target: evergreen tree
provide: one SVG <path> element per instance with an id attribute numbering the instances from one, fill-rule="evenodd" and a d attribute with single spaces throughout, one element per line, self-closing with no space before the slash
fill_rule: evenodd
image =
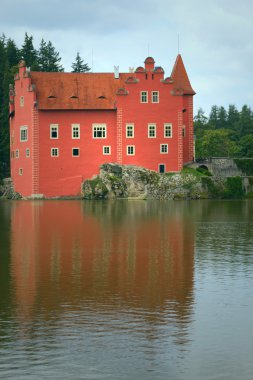
<path id="1" fill-rule="evenodd" d="M 73 68 L 72 72 L 78 72 L 78 73 L 82 72 L 86 72 L 90 71 L 90 68 L 87 63 L 84 63 L 83 58 L 82 60 L 78 51 L 76 56 L 75 63 L 74 61 L 71 67 Z"/>
<path id="2" fill-rule="evenodd" d="M 61 59 L 59 56 L 59 54 L 55 49 L 50 40 L 47 44 L 42 38 L 38 52 L 38 57 L 39 67 L 40 71 L 47 72 L 59 72 L 64 71 L 64 70 L 60 63 Z"/>
<path id="3" fill-rule="evenodd" d="M 28 36 L 28 34 L 26 32 L 25 35 L 24 42 L 21 49 L 21 58 L 25 60 L 26 64 L 26 66 L 31 68 L 31 70 L 36 71 L 38 71 L 39 68 L 38 63 L 38 59 L 37 52 L 34 47 L 33 44 L 33 36 Z"/>
<path id="4" fill-rule="evenodd" d="M 227 127 L 227 112 L 223 106 L 222 106 L 218 108 L 217 116 L 218 120 L 217 121 L 216 128 L 223 128 L 223 129 Z"/>
<path id="5" fill-rule="evenodd" d="M 218 108 L 215 104 L 213 107 L 212 105 L 211 111 L 209 117 L 209 122 L 208 120 L 209 126 L 210 128 L 215 129 L 216 129 L 218 122 Z"/>

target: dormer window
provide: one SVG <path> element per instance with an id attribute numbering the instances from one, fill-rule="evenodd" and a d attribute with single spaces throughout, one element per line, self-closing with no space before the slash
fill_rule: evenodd
<path id="1" fill-rule="evenodd" d="M 77 99 L 79 97 L 75 95 L 73 95 L 69 98 L 73 99 Z"/>
<path id="2" fill-rule="evenodd" d="M 48 98 L 49 99 L 55 99 L 57 97 L 53 95 L 49 95 Z"/>
<path id="3" fill-rule="evenodd" d="M 105 99 L 107 98 L 103 95 L 102 95 L 97 98 L 99 99 Z"/>

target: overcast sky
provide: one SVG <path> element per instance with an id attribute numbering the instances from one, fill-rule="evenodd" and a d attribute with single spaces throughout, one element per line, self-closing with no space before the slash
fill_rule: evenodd
<path id="1" fill-rule="evenodd" d="M 181 54 L 193 88 L 197 93 L 194 106 L 195 113 L 201 106 L 208 114 L 212 105 L 226 106 L 233 103 L 240 109 L 244 103 L 253 108 L 253 0 L 247 0 L 129 0 L 0 0 L 0 32 L 15 40 L 19 48 L 23 44 L 25 32 L 34 36 L 34 45 L 37 49 L 42 38 L 51 42 L 60 54 L 65 71 L 71 71 L 71 66 L 78 50 L 83 59 L 92 67 L 94 72 L 111 72 L 114 65 L 120 65 L 120 72 L 126 72 L 130 68 L 142 65 L 148 54 L 155 59 L 156 65 L 164 68 L 166 76 L 170 76 L 173 65 L 179 50 Z"/>

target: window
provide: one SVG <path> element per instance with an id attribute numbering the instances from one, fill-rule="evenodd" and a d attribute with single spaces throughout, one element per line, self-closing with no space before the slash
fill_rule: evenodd
<path id="1" fill-rule="evenodd" d="M 15 153 L 15 157 L 18 158 L 19 158 L 19 149 L 16 149 Z"/>
<path id="2" fill-rule="evenodd" d="M 51 124 L 50 127 L 50 138 L 53 139 L 58 139 L 59 131 L 58 132 L 59 127 L 58 129 L 58 124 Z"/>
<path id="3" fill-rule="evenodd" d="M 23 169 L 21 168 L 19 168 L 19 174 L 20 176 L 23 175 Z"/>
<path id="4" fill-rule="evenodd" d="M 127 146 L 127 155 L 135 155 L 135 146 Z"/>
<path id="5" fill-rule="evenodd" d="M 72 139 L 80 139 L 80 124 L 72 124 Z"/>
<path id="6" fill-rule="evenodd" d="M 20 99 L 20 107 L 24 107 L 24 96 L 21 96 Z"/>
<path id="7" fill-rule="evenodd" d="M 158 167 L 159 173 L 165 173 L 165 167 L 166 169 L 165 164 L 159 164 L 159 169 Z"/>
<path id="8" fill-rule="evenodd" d="M 186 129 L 184 125 L 183 124 L 182 131 L 182 136 L 185 137 L 186 135 Z"/>
<path id="9" fill-rule="evenodd" d="M 26 157 L 29 158 L 30 156 L 30 150 L 28 147 L 26 150 Z"/>
<path id="10" fill-rule="evenodd" d="M 57 148 L 51 148 L 51 156 L 54 157 L 58 157 L 59 155 L 59 149 Z"/>
<path id="11" fill-rule="evenodd" d="M 72 148 L 72 156 L 75 157 L 79 156 L 80 154 L 80 149 L 78 148 Z"/>
<path id="12" fill-rule="evenodd" d="M 141 91 L 140 98 L 141 103 L 147 103 L 148 101 L 148 92 L 146 91 Z"/>
<path id="13" fill-rule="evenodd" d="M 164 137 L 171 138 L 172 136 L 172 124 L 164 124 Z"/>
<path id="14" fill-rule="evenodd" d="M 20 141 L 28 141 L 28 128 L 26 127 L 20 127 Z"/>
<path id="15" fill-rule="evenodd" d="M 151 138 L 156 138 L 156 124 L 148 124 L 148 137 Z"/>
<path id="16" fill-rule="evenodd" d="M 159 103 L 159 91 L 152 91 L 152 103 Z"/>
<path id="17" fill-rule="evenodd" d="M 111 153 L 111 146 L 103 146 L 103 154 L 106 155 L 110 155 Z"/>
<path id="18" fill-rule="evenodd" d="M 108 137 L 106 135 L 106 124 L 93 124 L 93 138 L 97 139 L 98 138 L 104 138 Z"/>
<path id="19" fill-rule="evenodd" d="M 160 144 L 160 152 L 161 154 L 165 154 L 168 153 L 168 144 Z"/>
<path id="20" fill-rule="evenodd" d="M 133 138 L 134 136 L 134 125 L 132 124 L 127 124 L 126 127 L 126 137 L 129 138 Z"/>

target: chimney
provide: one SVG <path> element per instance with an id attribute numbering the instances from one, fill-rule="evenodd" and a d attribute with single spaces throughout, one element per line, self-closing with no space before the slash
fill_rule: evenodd
<path id="1" fill-rule="evenodd" d="M 119 79 L 119 66 L 114 66 L 114 77 L 115 79 Z"/>

